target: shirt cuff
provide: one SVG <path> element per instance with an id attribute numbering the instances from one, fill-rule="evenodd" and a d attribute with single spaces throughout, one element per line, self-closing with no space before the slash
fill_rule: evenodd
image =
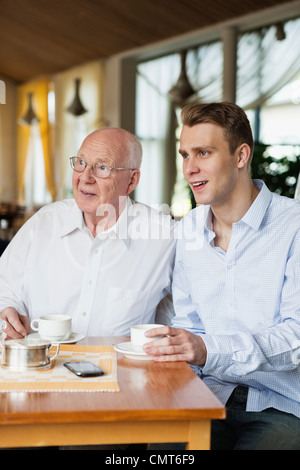
<path id="1" fill-rule="evenodd" d="M 21 303 L 19 303 L 11 299 L 10 298 L 7 302 L 0 300 L 0 312 L 1 312 L 6 308 L 10 307 L 15 309 L 20 315 L 28 316 L 27 312 L 23 306 L 23 304 Z"/>
<path id="2" fill-rule="evenodd" d="M 202 368 L 202 373 L 209 375 L 219 373 L 226 373 L 226 369 L 229 369 L 232 365 L 233 350 L 232 343 L 230 336 L 224 335 L 213 335 L 205 334 L 201 336 L 205 344 L 207 351 L 207 357 L 205 365 Z"/>

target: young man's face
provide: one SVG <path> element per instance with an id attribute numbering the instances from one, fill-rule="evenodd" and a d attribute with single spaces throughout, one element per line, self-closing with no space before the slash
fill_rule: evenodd
<path id="1" fill-rule="evenodd" d="M 191 127 L 184 126 L 181 134 L 180 143 L 180 153 L 183 158 L 183 172 L 186 179 L 193 192 L 197 204 L 208 204 L 214 206 L 218 206 L 230 201 L 238 178 L 237 157 L 230 153 L 228 144 L 224 136 L 224 131 L 220 126 L 210 123 L 201 123 Z"/>

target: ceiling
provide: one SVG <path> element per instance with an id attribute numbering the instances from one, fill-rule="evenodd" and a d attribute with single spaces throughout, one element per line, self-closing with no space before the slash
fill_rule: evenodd
<path id="1" fill-rule="evenodd" d="M 291 3 L 289 0 L 129 0 L 0 0 L 0 74 L 19 83 L 25 82 L 39 75 L 52 74 L 92 60 L 106 58 L 112 55 L 167 39 L 222 22 L 278 5 Z"/>

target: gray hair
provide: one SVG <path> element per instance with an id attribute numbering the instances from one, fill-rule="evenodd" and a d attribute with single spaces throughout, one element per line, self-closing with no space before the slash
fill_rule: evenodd
<path id="1" fill-rule="evenodd" d="M 142 161 L 142 157 L 143 151 L 142 146 L 140 142 L 137 138 L 137 137 L 130 133 L 126 131 L 127 133 L 127 142 L 128 160 L 127 160 L 130 168 L 140 169 Z"/>

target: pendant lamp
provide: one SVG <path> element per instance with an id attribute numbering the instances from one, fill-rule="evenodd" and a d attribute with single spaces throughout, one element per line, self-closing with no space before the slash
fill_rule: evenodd
<path id="1" fill-rule="evenodd" d="M 31 125 L 40 121 L 40 120 L 37 116 L 33 108 L 33 93 L 29 92 L 31 93 L 27 93 L 28 103 L 28 108 L 25 114 L 20 118 L 19 118 L 18 122 L 23 125 Z"/>
<path id="2" fill-rule="evenodd" d="M 180 55 L 181 61 L 181 68 L 179 77 L 177 82 L 170 90 L 168 94 L 171 101 L 174 105 L 178 107 L 182 107 L 185 105 L 188 98 L 195 94 L 195 91 L 191 85 L 188 79 L 186 71 L 186 62 L 187 50 L 181 51 Z"/>
<path id="3" fill-rule="evenodd" d="M 80 85 L 81 81 L 78 77 L 75 80 L 75 95 L 73 100 L 71 104 L 67 109 L 67 111 L 76 117 L 80 116 L 86 113 L 88 111 L 87 110 L 83 105 L 80 98 Z"/>

